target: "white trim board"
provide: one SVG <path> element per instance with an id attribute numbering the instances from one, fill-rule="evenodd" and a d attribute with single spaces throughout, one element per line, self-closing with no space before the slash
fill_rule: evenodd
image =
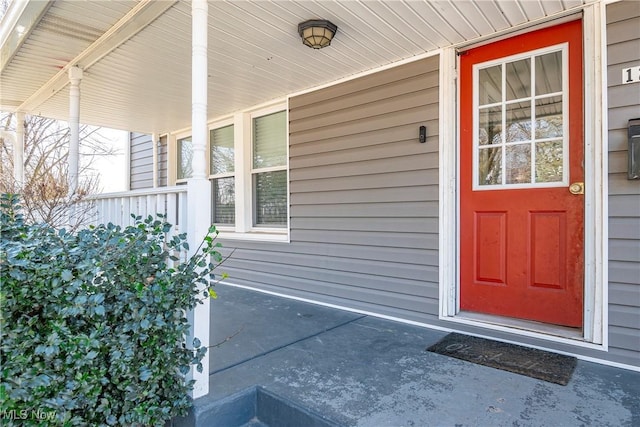
<path id="1" fill-rule="evenodd" d="M 457 154 L 454 142 L 457 141 L 457 93 L 456 52 L 454 48 L 444 49 L 440 57 L 440 77 L 439 85 L 440 89 L 439 110 L 439 198 L 439 278 L 440 288 L 439 297 L 440 305 L 439 314 L 440 318 L 448 316 L 451 307 L 456 307 L 456 294 L 458 249 L 456 233 L 457 177 Z"/>

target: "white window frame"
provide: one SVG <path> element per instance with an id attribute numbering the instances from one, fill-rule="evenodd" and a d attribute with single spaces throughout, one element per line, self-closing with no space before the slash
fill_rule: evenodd
<path id="1" fill-rule="evenodd" d="M 220 238 L 227 239 L 253 240 L 281 242 L 290 242 L 290 199 L 289 178 L 287 180 L 287 223 L 285 227 L 267 227 L 254 225 L 254 205 L 253 194 L 252 129 L 253 119 L 274 113 L 284 111 L 286 115 L 286 155 L 287 161 L 284 169 L 289 177 L 289 143 L 288 102 L 280 102 L 238 113 L 225 121 L 216 122 L 215 126 L 211 126 L 209 130 L 222 127 L 226 124 L 234 124 L 235 184 L 236 203 L 235 217 L 235 226 L 219 226 Z M 276 167 L 272 170 L 283 170 L 283 167 Z"/>
<path id="2" fill-rule="evenodd" d="M 288 113 L 286 109 L 279 108 L 277 106 L 254 112 L 250 114 L 251 133 L 249 137 L 250 150 L 249 150 L 251 163 L 249 170 L 249 178 L 251 185 L 251 229 L 254 231 L 265 231 L 271 233 L 277 233 L 288 227 L 288 223 L 283 227 L 269 227 L 256 224 L 256 206 L 254 182 L 254 175 L 261 173 L 275 172 L 282 171 L 286 172 L 288 177 Z M 285 112 L 285 130 L 286 158 L 284 166 L 277 166 L 258 168 L 254 168 L 253 164 L 254 148 L 254 136 L 252 132 L 254 128 L 253 124 L 254 120 L 259 118 L 281 112 Z M 287 197 L 287 206 L 289 201 Z M 288 192 L 288 184 L 287 186 L 287 194 Z"/>
<path id="3" fill-rule="evenodd" d="M 288 99 L 263 105 L 209 122 L 208 127 L 208 141 L 206 153 L 206 169 L 213 193 L 212 179 L 235 176 L 235 225 L 227 224 L 216 224 L 221 239 L 229 239 L 276 242 L 290 242 L 290 217 L 289 140 Z M 287 174 L 287 223 L 285 227 L 267 227 L 254 225 L 254 208 L 252 175 L 253 171 L 252 152 L 252 130 L 253 118 L 284 111 L 286 116 L 286 163 L 285 167 L 262 168 L 261 173 L 271 170 L 285 170 Z M 210 138 L 211 130 L 230 125 L 234 125 L 234 173 L 222 174 L 211 174 L 210 166 L 211 142 Z M 178 140 L 191 136 L 191 129 L 177 132 L 171 135 L 170 144 L 170 149 L 174 154 L 169 161 L 172 173 L 176 174 L 175 185 L 182 185 L 188 183 L 188 178 L 177 179 L 178 157 Z"/>

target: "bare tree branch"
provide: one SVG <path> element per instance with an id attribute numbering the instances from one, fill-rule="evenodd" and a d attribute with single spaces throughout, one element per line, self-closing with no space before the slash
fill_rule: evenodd
<path id="1" fill-rule="evenodd" d="M 2 169 L 0 169 L 0 192 L 21 193 L 26 219 L 31 222 L 45 222 L 56 227 L 75 227 L 86 224 L 94 207 L 86 199 L 88 195 L 97 193 L 101 184 L 93 166 L 97 158 L 117 154 L 116 150 L 100 132 L 101 128 L 86 126 L 80 127 L 80 182 L 76 193 L 69 197 L 68 178 L 68 153 L 70 136 L 67 123 L 36 116 L 25 116 L 24 172 L 25 178 L 21 189 L 13 178 L 13 142 L 8 135 L 15 131 L 17 125 L 15 115 L 10 113 L 0 113 L 0 156 L 2 156 Z M 74 212 L 74 218 L 69 218 L 69 212 Z"/>

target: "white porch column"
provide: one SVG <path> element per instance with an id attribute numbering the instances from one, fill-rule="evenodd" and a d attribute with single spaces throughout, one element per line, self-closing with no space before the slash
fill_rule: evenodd
<path id="1" fill-rule="evenodd" d="M 69 94 L 69 119 L 68 121 L 70 133 L 70 141 L 68 159 L 69 168 L 68 173 L 68 189 L 69 195 L 73 195 L 76 191 L 78 186 L 79 164 L 79 122 L 80 100 L 80 83 L 83 76 L 83 70 L 76 66 L 69 68 L 68 75 L 70 83 Z"/>
<path id="2" fill-rule="evenodd" d="M 16 114 L 16 134 L 15 143 L 13 149 L 14 180 L 18 189 L 21 189 L 24 184 L 24 156 L 25 134 L 25 116 L 23 112 L 19 111 Z"/>
<path id="3" fill-rule="evenodd" d="M 207 118 L 207 82 L 208 78 L 207 59 L 208 5 L 206 0 L 192 0 L 192 144 L 193 148 L 192 167 L 193 173 L 188 182 L 188 222 L 187 229 L 191 256 L 206 234 L 211 224 L 211 189 L 206 170 L 206 152 L 208 139 Z M 210 302 L 208 298 L 190 314 L 190 321 L 192 326 L 191 335 L 186 343 L 190 346 L 193 337 L 199 338 L 202 346 L 209 346 Z M 196 381 L 193 392 L 194 399 L 208 394 L 209 388 L 209 352 L 202 360 L 203 370 L 200 374 L 193 368 L 191 374 Z"/>

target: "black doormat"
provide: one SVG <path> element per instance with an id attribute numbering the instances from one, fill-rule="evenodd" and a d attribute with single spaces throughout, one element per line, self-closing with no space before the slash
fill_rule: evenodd
<path id="1" fill-rule="evenodd" d="M 565 385 L 569 382 L 577 362 L 575 357 L 567 356 L 536 349 L 454 333 L 450 333 L 437 343 L 426 349 L 428 351 L 503 370 L 558 384 Z"/>

